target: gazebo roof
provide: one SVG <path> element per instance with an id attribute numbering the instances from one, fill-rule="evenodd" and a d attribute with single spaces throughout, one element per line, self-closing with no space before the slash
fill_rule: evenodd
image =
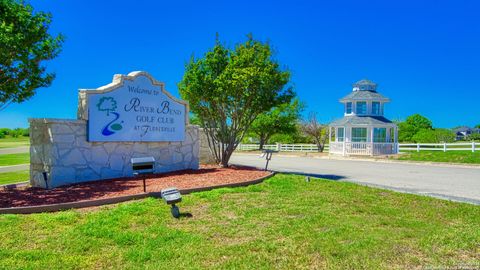
<path id="1" fill-rule="evenodd" d="M 341 119 L 336 120 L 331 123 L 330 122 L 330 126 L 342 126 L 363 125 L 378 125 L 393 124 L 393 122 L 382 116 L 366 116 L 353 115 L 349 116 L 346 116 Z"/>
<path id="2" fill-rule="evenodd" d="M 375 91 L 368 91 L 362 90 L 364 91 L 353 91 L 349 94 L 341 99 L 340 98 L 340 102 L 343 102 L 351 100 L 373 100 L 378 101 L 389 102 L 390 100 L 386 97 Z"/>
<path id="3" fill-rule="evenodd" d="M 370 80 L 366 79 L 362 79 L 353 84 L 353 87 L 359 87 L 359 90 L 365 90 L 360 87 L 363 86 L 369 86 L 371 87 L 366 89 L 375 91 L 377 86 L 377 84 Z"/>

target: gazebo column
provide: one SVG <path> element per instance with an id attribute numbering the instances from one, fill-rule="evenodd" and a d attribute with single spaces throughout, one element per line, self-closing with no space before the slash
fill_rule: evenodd
<path id="1" fill-rule="evenodd" d="M 399 152 L 398 137 L 398 128 L 396 125 L 394 128 L 394 140 L 395 150 L 395 154 L 398 154 Z"/>
<path id="2" fill-rule="evenodd" d="M 374 147 L 373 143 L 374 133 L 373 135 L 374 131 L 374 127 L 369 126 L 371 127 L 369 127 L 370 133 L 369 132 L 370 137 L 369 135 L 370 139 L 370 155 L 373 155 L 374 154 L 373 147 Z"/>

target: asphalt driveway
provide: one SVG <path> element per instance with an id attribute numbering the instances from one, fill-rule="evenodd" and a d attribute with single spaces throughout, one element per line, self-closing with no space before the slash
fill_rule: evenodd
<path id="1" fill-rule="evenodd" d="M 381 162 L 357 160 L 341 160 L 306 157 L 284 156 L 274 155 L 268 168 L 275 171 L 307 174 L 338 181 L 346 181 L 394 190 L 396 191 L 426 195 L 444 199 L 480 204 L 480 167 L 443 166 L 439 165 Z M 231 164 L 248 165 L 263 168 L 265 164 L 265 159 L 261 159 L 258 155 L 235 153 L 231 160 Z"/>

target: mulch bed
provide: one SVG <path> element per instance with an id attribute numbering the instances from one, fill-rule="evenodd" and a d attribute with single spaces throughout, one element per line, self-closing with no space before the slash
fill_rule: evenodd
<path id="1" fill-rule="evenodd" d="M 143 193 L 143 182 L 141 178 L 120 178 L 118 179 L 106 180 L 89 182 L 62 187 L 49 190 L 31 187 L 26 187 L 11 189 L 0 189 L 0 208 L 43 205 L 72 202 L 85 201 L 110 198 Z M 216 166 L 202 165 L 199 170 L 186 170 L 154 175 L 147 178 L 146 182 L 147 192 L 158 192 L 162 189 L 168 187 L 175 187 L 179 189 L 189 189 L 245 182 L 257 179 L 268 175 L 270 173 L 247 167 L 235 167 L 223 168 Z"/>

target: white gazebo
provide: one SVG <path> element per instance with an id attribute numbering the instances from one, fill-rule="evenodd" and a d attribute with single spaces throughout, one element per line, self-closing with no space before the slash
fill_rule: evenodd
<path id="1" fill-rule="evenodd" d="M 385 155 L 398 153 L 398 130 L 396 124 L 384 117 L 384 104 L 390 101 L 389 99 L 380 94 L 376 91 L 377 85 L 371 81 L 367 80 L 361 80 L 353 84 L 353 91 L 339 101 L 344 104 L 345 112 L 343 118 L 332 122 L 330 125 L 330 137 L 329 152 L 332 154 L 337 154 L 345 156 L 352 155 Z"/>

